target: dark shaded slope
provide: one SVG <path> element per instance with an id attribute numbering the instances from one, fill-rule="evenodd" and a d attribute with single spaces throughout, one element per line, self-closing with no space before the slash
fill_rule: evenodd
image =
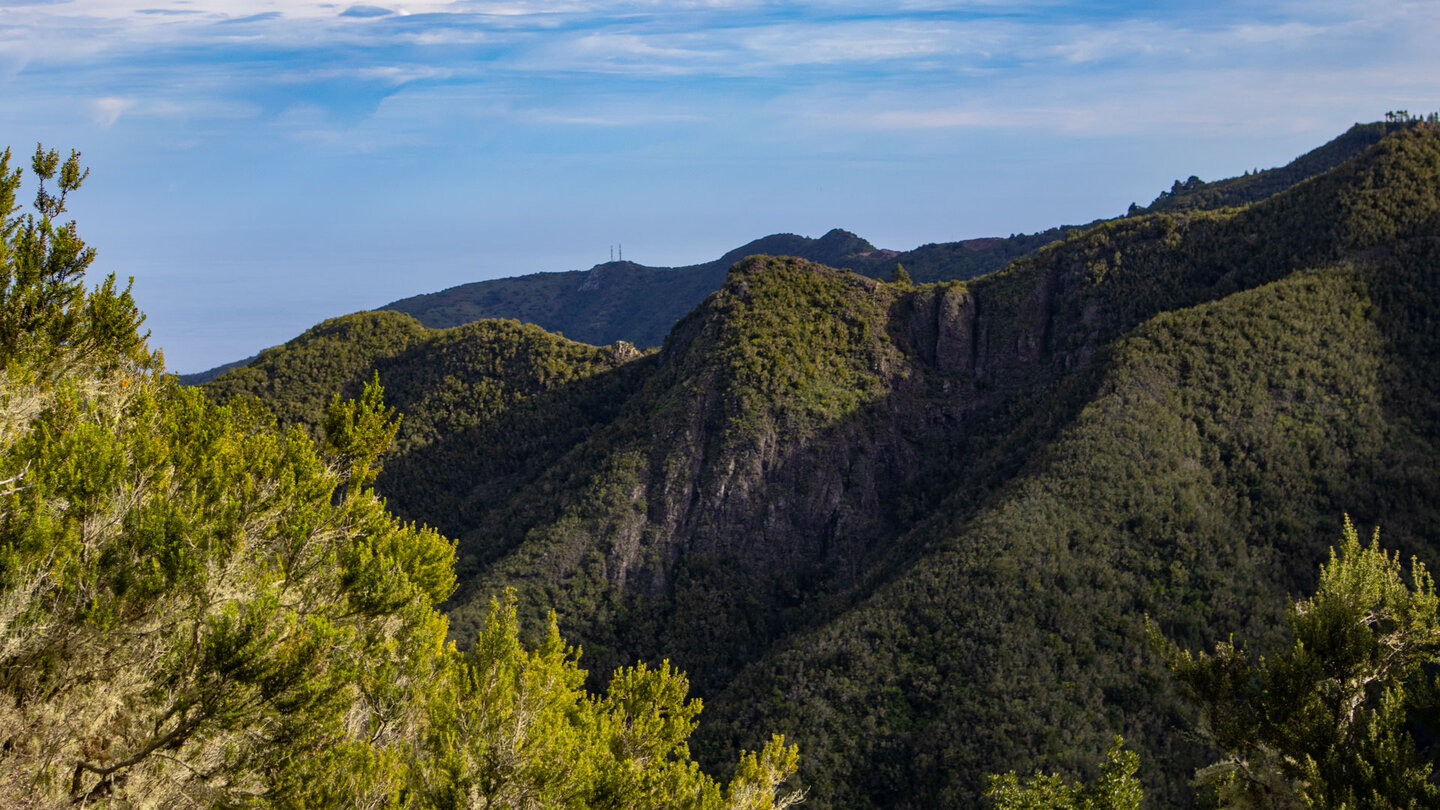
<path id="1" fill-rule="evenodd" d="M 462 555 L 497 563 L 457 593 L 451 616 L 461 640 L 472 634 L 490 594 L 513 585 L 536 614 L 553 607 L 599 673 L 635 658 L 662 656 L 683 663 L 700 689 L 713 690 L 779 638 L 828 620 L 919 551 L 894 541 L 906 527 L 927 515 L 944 492 L 982 487 L 1012 470 L 1019 450 L 1055 427 L 1054 413 L 1039 414 L 1037 430 L 1016 437 L 999 428 L 1015 419 L 1025 387 L 999 383 L 989 367 L 1009 368 L 1008 352 L 981 351 L 974 338 L 1003 328 L 989 316 L 979 317 L 964 284 L 911 290 L 798 260 L 755 257 L 736 266 L 725 286 L 677 326 L 648 376 L 615 419 L 506 501 L 485 506 L 476 525 L 460 538 Z"/>
<path id="2" fill-rule="evenodd" d="M 874 508 L 905 481 L 915 459 L 874 424 L 856 424 L 840 434 L 826 429 L 889 391 L 906 364 L 887 334 L 890 310 L 902 296 L 897 288 L 795 259 L 753 258 L 737 265 L 724 289 L 676 327 L 652 374 L 615 421 L 515 499 L 516 507 L 499 509 L 462 540 L 462 548 L 520 541 L 516 549 L 468 590 L 451 616 L 462 632 L 477 620 L 485 599 L 497 588 L 517 584 L 536 611 L 555 605 L 567 626 L 584 628 L 587 656 L 601 672 L 648 649 L 689 660 L 697 682 L 721 683 L 739 660 L 763 650 L 788 611 L 797 622 L 816 616 L 803 602 L 853 585 L 894 520 L 891 510 Z M 559 503 L 560 515 L 548 525 L 516 521 L 512 510 L 546 499 Z M 866 485 L 846 488 L 846 476 L 879 460 L 888 474 L 866 471 Z"/>
<path id="3" fill-rule="evenodd" d="M 936 549 L 845 616 L 748 671 L 707 703 L 711 745 L 753 744 L 746 731 L 759 716 L 802 742 L 814 805 L 824 807 L 923 807 L 975 803 L 985 773 L 1034 766 L 1078 772 L 1120 731 L 1144 754 L 1147 786 L 1161 804 L 1187 802 L 1189 775 L 1202 758 L 1175 726 L 1186 723 L 1142 646 L 1141 617 L 1149 612 L 1170 635 L 1193 645 L 1235 632 L 1253 639 L 1276 627 L 1286 596 L 1306 589 L 1346 509 L 1362 523 L 1383 522 L 1390 544 L 1434 561 L 1440 518 L 1427 495 L 1440 488 L 1436 458 L 1440 287 L 1440 137 L 1424 132 L 1395 136 L 1359 160 L 1262 207 L 1116 243 L 1118 224 L 1056 247 L 991 282 L 1035 291 L 1019 280 L 1042 269 L 1089 275 L 1090 294 L 1071 286 L 1042 341 L 1058 361 L 1090 341 L 1058 326 L 1072 315 L 1120 324 L 1168 301 L 1181 308 L 1154 316 L 1125 338 L 1099 346 L 1093 365 L 1053 390 L 1062 411 L 1072 385 L 1098 372 L 1098 390 L 1068 428 L 977 511 L 966 491 L 899 542 Z M 1098 255 L 1106 255 L 1119 276 L 1098 271 Z M 982 311 L 987 297 L 973 284 Z"/>
<path id="4" fill-rule="evenodd" d="M 1341 270 L 1302 276 L 1181 314 L 1163 316 L 1106 354 L 1099 392 L 1062 436 L 977 511 L 951 504 L 902 543 L 939 547 L 841 619 L 750 671 L 706 703 L 717 749 L 752 743 L 746 731 L 759 716 L 802 743 L 815 806 L 824 807 L 921 807 L 974 803 L 987 772 L 1036 766 L 1075 772 L 1093 762 L 1115 732 L 1145 755 L 1147 786 L 1162 804 L 1183 801 L 1198 755 L 1172 727 L 1174 707 L 1163 675 L 1148 667 L 1140 619 L 1148 612 L 1172 635 L 1194 643 L 1233 631 L 1254 639 L 1277 625 L 1283 598 L 1312 573 L 1343 509 L 1374 516 L 1352 483 L 1381 471 L 1380 456 L 1405 445 L 1385 442 L 1377 354 L 1381 342 L 1359 280 Z"/>

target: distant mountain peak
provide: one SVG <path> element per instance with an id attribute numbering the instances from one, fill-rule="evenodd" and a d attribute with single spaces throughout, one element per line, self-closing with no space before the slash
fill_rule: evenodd
<path id="1" fill-rule="evenodd" d="M 629 271 L 651 269 L 633 262 L 622 260 L 618 260 L 595 265 L 585 273 L 584 280 L 579 287 L 580 292 L 593 292 L 599 290 L 610 280 Z"/>
<path id="2" fill-rule="evenodd" d="M 852 232 L 838 228 L 833 228 L 816 241 L 821 244 L 842 244 L 848 246 L 852 244 L 857 244 L 867 250 L 875 250 L 874 246 L 867 241 Z"/>
<path id="3" fill-rule="evenodd" d="M 851 232 L 836 227 L 817 239 L 801 236 L 791 233 L 777 233 L 755 240 L 725 254 L 720 260 L 728 265 L 751 255 L 797 256 L 832 266 L 843 266 L 853 257 L 862 257 L 875 252 L 877 248 L 866 240 Z"/>

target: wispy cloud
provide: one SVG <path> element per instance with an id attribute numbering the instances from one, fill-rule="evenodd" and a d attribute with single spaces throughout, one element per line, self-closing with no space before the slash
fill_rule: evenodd
<path id="1" fill-rule="evenodd" d="M 239 17 L 220 20 L 217 24 L 227 25 L 230 24 L 244 24 L 262 22 L 278 19 L 282 17 L 283 13 L 279 11 L 268 11 Z"/>
<path id="2" fill-rule="evenodd" d="M 192 107 L 197 98 L 248 105 L 278 123 L 284 110 L 315 108 L 349 124 L 378 112 L 385 98 L 417 82 L 479 87 L 515 102 L 498 118 L 565 125 L 615 126 L 617 121 L 692 121 L 693 110 L 667 108 L 709 97 L 711 106 L 760 109 L 771 99 L 786 98 L 788 112 L 840 128 L 894 132 L 1032 126 L 1043 120 L 1077 132 L 1129 131 L 1171 120 L 1169 93 L 1193 110 L 1249 103 L 1284 114 L 1299 102 L 1266 87 L 1304 86 L 1339 62 L 1348 65 L 1328 93 L 1364 98 L 1409 75 L 1435 75 L 1440 24 L 1429 3 L 1379 0 L 1362 10 L 1343 2 L 1304 4 L 1288 0 L 1254 13 L 1242 2 L 1196 11 L 1114 7 L 1099 16 L 1074 3 L 907 2 L 885 6 L 837 0 L 798 7 L 761 0 L 610 0 L 409 2 L 387 6 L 283 0 L 173 0 L 137 9 L 121 0 L 16 5 L 17 0 L 0 0 L 0 78 L 13 98 L 27 93 L 25 73 L 44 74 L 50 93 L 70 88 L 91 100 L 92 122 L 103 128 L 170 103 Z M 663 94 L 643 112 L 596 111 L 586 98 L 600 88 L 607 97 L 636 100 Z M 1144 115 L 1114 115 L 1114 110 L 1136 110 L 1138 98 L 1160 106 Z M 1240 72 L 1256 87 L 1225 87 L 1224 76 Z M 1384 69 L 1364 76 L 1355 70 L 1369 64 Z M 145 106 L 118 102 L 143 97 Z M 1219 103 L 1205 98 L 1224 89 Z"/>
<path id="3" fill-rule="evenodd" d="M 820 2 L 799 8 L 755 0 L 714 0 L 676 4 L 651 0 L 573 0 L 569 2 L 418 2 L 392 6 L 260 0 L 193 0 L 134 9 L 121 0 L 77 0 L 62 4 L 29 4 L 30 0 L 2 0 L 0 25 L 13 32 L 0 47 L 0 66 L 74 76 L 72 86 L 104 87 L 106 98 L 185 96 L 185 80 L 199 66 L 234 65 L 232 85 L 216 82 L 206 92 L 259 103 L 278 111 L 302 102 L 324 108 L 342 102 L 346 81 L 369 97 L 375 84 L 396 88 L 420 80 L 472 83 L 551 95 L 550 84 L 562 78 L 633 83 L 638 94 L 659 83 L 702 82 L 701 92 L 716 91 L 724 81 L 767 96 L 840 87 L 965 88 L 983 82 L 1020 85 L 1039 80 L 1081 88 L 1093 78 L 1125 73 L 1143 86 L 1175 72 L 1255 67 L 1282 81 L 1287 71 L 1315 71 L 1338 59 L 1395 64 L 1398 73 L 1434 63 L 1427 53 L 1440 25 L 1428 4 L 1385 0 L 1361 11 L 1335 2 L 1313 14 L 1298 4 L 1247 17 L 1242 4 L 1228 4 L 1222 13 L 1159 13 L 1145 6 L 1097 18 L 1068 3 L 911 2 L 879 8 L 863 2 Z M 959 127 L 982 117 L 968 111 L 889 109 L 868 118 L 869 125 Z M 579 110 L 556 115 L 555 121 L 604 119 Z M 258 98 L 268 85 L 277 95 L 271 103 Z M 1377 37 L 1390 37 L 1387 49 L 1375 50 Z M 318 88 L 306 98 L 303 86 Z"/>
<path id="4" fill-rule="evenodd" d="M 93 98 L 90 103 L 96 122 L 103 128 L 108 129 L 119 119 L 124 112 L 135 105 L 135 99 L 114 97 Z"/>
<path id="5" fill-rule="evenodd" d="M 461 69 L 420 64 L 374 65 L 318 68 L 305 71 L 290 71 L 274 75 L 277 83 L 302 85 L 317 82 L 342 82 L 377 83 L 393 87 L 416 81 L 446 79 L 460 75 Z"/>

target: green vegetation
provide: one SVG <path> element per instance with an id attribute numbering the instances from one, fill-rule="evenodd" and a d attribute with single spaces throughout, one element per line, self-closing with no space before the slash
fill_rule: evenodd
<path id="1" fill-rule="evenodd" d="M 1141 215 L 1052 236 L 1003 270 L 960 282 L 925 284 L 948 252 L 1018 249 L 1019 242 L 957 244 L 873 257 L 880 274 L 902 261 L 918 285 L 887 284 L 795 259 L 758 257 L 739 263 L 694 312 L 678 321 L 661 351 L 633 359 L 628 347 L 589 348 L 509 322 L 416 334 L 392 353 L 365 351 L 319 384 L 289 371 L 323 335 L 310 334 L 208 390 L 261 397 L 297 424 L 320 426 L 331 387 L 356 396 L 376 371 L 407 419 L 375 487 L 398 513 L 456 536 L 460 583 L 445 607 L 462 648 L 485 633 L 491 595 L 513 586 L 515 615 L 531 646 L 543 649 L 548 609 L 601 673 L 638 660 L 669 660 L 690 674 L 708 712 L 692 743 L 697 761 L 723 775 L 736 749 L 759 749 L 774 728 L 807 752 L 799 773 L 812 808 L 976 806 L 993 772 L 1056 774 L 1012 783 L 1016 802 L 1038 794 L 1083 804 L 1116 734 L 1139 756 L 1138 778 L 1150 803 L 1185 807 L 1196 800 L 1189 776 L 1218 756 L 1203 734 L 1207 724 L 1146 642 L 1146 620 L 1186 649 L 1205 649 L 1235 633 L 1265 650 L 1286 644 L 1283 608 L 1292 593 L 1310 592 L 1339 514 L 1387 522 L 1387 538 L 1407 555 L 1433 559 L 1440 530 L 1440 317 L 1440 132 L 1429 125 L 1400 127 L 1335 167 L 1244 207 Z M 396 334 L 415 326 L 395 316 Z"/>
<path id="2" fill-rule="evenodd" d="M 777 790 L 797 765 L 797 750 L 777 737 L 742 757 L 725 786 L 700 771 L 686 747 L 701 703 L 688 698 L 688 681 L 670 665 L 619 668 L 601 696 L 585 691 L 577 651 L 561 641 L 553 615 L 539 645 L 523 646 L 513 600 L 494 601 L 466 653 L 446 642 L 447 620 L 433 608 L 454 590 L 453 545 L 436 532 L 392 517 L 370 487 L 398 427 L 373 380 L 352 401 L 334 397 L 318 415 L 319 444 L 297 425 L 279 431 L 271 415 L 243 398 L 223 407 L 168 377 L 137 331 L 141 316 L 112 280 L 87 291 L 82 275 L 92 256 L 72 224 L 54 224 L 84 177 L 75 154 L 62 165 L 54 152 L 37 151 L 32 166 L 41 183 L 34 215 L 15 216 L 22 174 L 0 153 L 0 331 L 0 783 L 0 804 L 11 807 L 49 806 L 743 808 L 783 808 L 799 798 Z M 44 187 L 58 178 L 58 197 Z"/>
<path id="3" fill-rule="evenodd" d="M 1185 775 L 1202 754 L 1166 728 L 1178 707 L 1163 681 L 1146 672 L 1141 618 L 1148 611 L 1174 636 L 1198 643 L 1221 628 L 1247 629 L 1258 637 L 1275 618 L 1268 609 L 1294 580 L 1285 559 L 1314 559 L 1308 542 L 1379 460 L 1362 449 L 1384 443 L 1375 355 L 1381 344 L 1354 282 L 1344 274 L 1319 272 L 1154 320 L 1108 352 L 1100 380 L 1077 380 L 1083 404 L 1077 414 L 1070 385 L 1038 398 L 1008 430 L 1033 437 L 1024 468 L 978 505 L 966 482 L 897 543 L 926 552 L 865 600 L 819 630 L 791 640 L 709 701 L 719 712 L 702 737 L 733 745 L 762 717 L 801 740 L 815 761 L 805 771 L 815 801 L 840 806 L 888 806 L 972 801 L 982 787 L 977 776 L 1001 765 L 1077 769 L 1120 731 L 1144 754 L 1146 784 L 1162 802 L 1181 802 L 1189 793 Z M 1045 420 L 1058 413 L 1069 423 L 1051 439 Z"/>
<path id="4" fill-rule="evenodd" d="M 497 497 L 531 478 L 600 423 L 610 418 L 633 386 L 632 373 L 600 374 L 643 358 L 624 344 L 602 349 L 573 342 L 513 321 L 484 321 L 447 330 L 427 330 L 406 314 L 368 311 L 324 322 L 282 347 L 265 351 L 251 365 L 230 372 L 205 385 L 210 397 L 226 403 L 240 396 L 257 399 L 275 412 L 281 424 L 299 425 L 318 438 L 327 401 L 337 392 L 354 397 L 375 374 L 384 386 L 390 403 L 405 416 L 378 484 L 395 510 L 456 535 L 473 526 L 476 510 L 474 482 L 485 481 Z"/>
<path id="5" fill-rule="evenodd" d="M 1433 581 L 1422 563 L 1412 559 L 1408 584 L 1399 559 L 1380 548 L 1378 530 L 1367 548 L 1347 516 L 1338 550 L 1332 547 L 1328 564 L 1322 565 L 1315 596 L 1292 604 L 1287 616 L 1293 647 L 1270 657 L 1253 658 L 1231 640 L 1216 644 L 1214 653 L 1196 656 L 1165 639 L 1152 624 L 1146 630 L 1189 700 L 1201 708 L 1205 736 L 1225 754 L 1220 761 L 1199 771 L 1196 783 L 1207 792 L 1205 805 L 1226 808 L 1390 808 L 1435 806 L 1440 790 L 1433 776 L 1433 739 L 1418 747 L 1415 729 L 1433 729 L 1437 711 L 1432 684 L 1424 669 L 1440 661 L 1440 621 Z M 1022 784 L 1014 772 L 990 777 L 987 794 L 996 810 L 1031 808 L 1137 808 L 1142 790 L 1134 775 L 1140 759 L 1116 738 L 1095 784 L 1067 784 L 1057 775 L 1037 774 Z"/>
<path id="6" fill-rule="evenodd" d="M 1202 210 L 1240 206 L 1267 198 L 1312 177 L 1325 173 L 1345 161 L 1362 153 L 1389 133 L 1411 123 L 1390 121 L 1355 125 L 1344 134 L 1282 167 L 1245 173 L 1241 176 L 1207 183 L 1194 176 L 1183 183 L 1177 180 L 1170 190 L 1163 192 L 1146 208 L 1132 206 L 1129 214 Z"/>
<path id="7" fill-rule="evenodd" d="M 795 556 L 793 551 L 775 547 L 730 569 L 704 564 L 709 549 L 700 547 L 676 585 L 685 591 L 675 602 L 662 593 L 637 605 L 614 586 L 620 577 L 670 577 L 656 527 L 647 526 L 649 504 L 670 511 L 663 521 L 691 522 L 697 532 L 758 550 L 793 533 L 786 526 L 754 527 L 754 534 L 744 540 L 716 514 L 724 502 L 752 504 L 787 487 L 798 500 L 826 484 L 799 479 L 762 490 L 749 488 L 750 470 L 792 447 L 809 445 L 826 425 L 865 408 L 885 391 L 884 377 L 900 357 L 884 334 L 894 296 L 884 285 L 799 260 L 756 258 L 738 264 L 725 288 L 681 325 L 656 364 L 633 368 L 640 382 L 612 419 L 543 474 L 482 518 L 481 529 L 461 538 L 462 546 L 508 549 L 502 558 L 450 603 L 456 627 L 472 626 L 478 618 L 482 595 L 502 583 L 516 584 L 532 615 L 551 604 L 571 618 L 568 632 L 585 632 L 586 647 L 607 664 L 660 652 L 691 661 L 687 668 L 707 683 L 721 682 L 736 664 L 731 652 L 694 628 L 671 623 L 666 614 L 690 614 L 733 644 L 760 647 L 784 629 L 780 617 L 759 617 L 770 597 L 715 603 L 706 596 L 740 585 L 745 572 L 753 572 L 752 597 L 794 586 L 764 572 L 765 561 Z M 687 488 L 693 499 L 682 506 L 657 493 L 666 489 Z M 663 640 L 654 635 L 657 626 L 674 627 Z M 835 318 L 810 318 L 816 310 L 841 314 Z M 732 546 L 722 558 L 737 559 Z"/>
<path id="8" fill-rule="evenodd" d="M 724 399 L 731 430 L 745 439 L 772 427 L 791 438 L 814 426 L 833 422 L 879 396 L 884 389 L 882 369 L 898 360 L 898 354 L 884 344 L 892 295 L 884 286 L 796 259 L 750 259 L 735 265 L 725 292 L 711 300 L 706 316 L 713 319 L 713 329 L 686 349 L 694 371 L 715 373 L 716 393 Z M 808 319 L 801 314 L 822 311 L 828 317 Z"/>
<path id="9" fill-rule="evenodd" d="M 1108 752 L 1099 777 L 1093 785 L 1065 783 L 1057 774 L 1047 775 L 1039 772 L 1022 783 L 1014 772 L 991 777 L 986 793 L 995 810 L 1137 810 L 1143 798 L 1143 790 L 1134 775 L 1139 763 L 1138 755 L 1123 749 L 1123 739 L 1117 736 Z"/>
<path id="10" fill-rule="evenodd" d="M 1361 809 L 1436 806 L 1440 789 L 1433 776 L 1433 743 L 1428 732 L 1437 720 L 1434 687 L 1425 669 L 1440 661 L 1440 627 L 1434 583 L 1423 564 L 1413 560 L 1407 584 L 1399 558 L 1380 549 L 1378 532 L 1366 547 L 1347 518 L 1338 550 L 1332 549 L 1314 596 L 1291 605 L 1287 619 L 1294 647 L 1269 657 L 1254 658 L 1231 641 L 1217 643 L 1214 653 L 1197 656 L 1161 641 L 1168 666 L 1202 710 L 1204 730 L 1225 757 L 1199 774 L 1223 807 L 1341 807 Z M 1426 730 L 1426 751 L 1416 746 L 1416 728 Z"/>
<path id="11" fill-rule="evenodd" d="M 592 697 L 581 688 L 586 674 L 575 666 L 577 651 L 564 645 L 552 616 L 544 640 L 532 651 L 520 644 L 514 603 L 508 599 L 503 603 L 492 601 L 486 622 L 470 653 L 448 656 L 447 667 L 426 691 L 430 727 L 425 737 L 424 756 L 416 761 L 415 803 L 424 807 L 661 808 L 781 810 L 801 800 L 801 793 L 776 794 L 776 787 L 796 769 L 798 753 L 777 735 L 760 752 L 743 754 L 730 783 L 723 788 L 691 762 L 686 741 L 695 728 L 701 702 L 687 699 L 688 681 L 666 662 L 654 670 L 642 664 L 616 671 L 603 698 Z"/>
<path id="12" fill-rule="evenodd" d="M 110 366 L 130 362 L 150 363 L 137 329 L 141 319 L 127 290 L 117 292 L 113 275 L 93 292 L 84 290 L 83 276 L 95 255 L 78 236 L 74 222 L 62 223 L 57 220 L 66 210 L 67 195 L 79 188 L 89 171 L 80 169 L 79 154 L 74 151 L 61 165 L 57 151 L 37 148 L 31 165 L 40 181 L 33 213 L 14 217 L 20 206 L 15 201 L 21 185 L 21 168 L 10 169 L 11 150 L 0 153 L 0 357 L 10 358 L 28 355 L 58 357 L 63 346 L 66 363 L 90 362 Z M 67 366 L 62 364 L 36 373 L 62 374 Z M 58 196 L 45 189 L 46 181 L 57 182 Z"/>
<path id="13" fill-rule="evenodd" d="M 486 319 L 518 319 L 585 343 L 603 345 L 622 340 L 644 347 L 659 346 L 676 322 L 724 283 L 730 267 L 751 255 L 786 255 L 853 270 L 873 278 L 890 278 L 897 263 L 903 261 L 918 281 L 928 282 L 967 279 L 992 271 L 1063 236 L 1067 228 L 1054 228 L 1041 233 L 954 243 L 926 245 L 904 253 L 878 250 L 863 239 L 837 228 L 816 240 L 783 233 L 756 240 L 714 261 L 682 268 L 648 267 L 629 262 L 609 262 L 585 271 L 544 273 L 472 283 L 391 303 L 384 308 L 412 315 L 429 328 L 448 328 Z M 197 374 L 192 382 L 205 382 L 213 377 Z"/>

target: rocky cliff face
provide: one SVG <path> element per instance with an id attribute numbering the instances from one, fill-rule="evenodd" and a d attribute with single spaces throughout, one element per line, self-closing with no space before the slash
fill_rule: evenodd
<path id="1" fill-rule="evenodd" d="M 1045 391 L 1066 373 L 1084 366 L 1117 326 L 1098 300 L 1060 303 L 1060 298 L 1091 296 L 1064 261 L 1019 266 L 993 279 L 918 288 L 884 283 L 801 260 L 755 257 L 736 265 L 724 286 L 678 325 L 617 421 L 601 430 L 564 460 L 567 504 L 550 523 L 516 522 L 512 503 L 530 503 L 560 487 L 558 472 L 513 495 L 461 538 L 461 550 L 491 559 L 490 546 L 514 549 L 461 591 L 453 616 L 462 641 L 481 601 L 502 587 L 519 585 L 535 607 L 556 607 L 570 634 L 586 643 L 599 672 L 633 657 L 669 657 L 690 669 L 701 688 L 722 685 L 741 663 L 792 632 L 827 620 L 896 564 L 918 552 L 900 539 L 945 490 L 974 475 L 965 460 L 985 451 L 995 431 L 971 431 Z"/>

